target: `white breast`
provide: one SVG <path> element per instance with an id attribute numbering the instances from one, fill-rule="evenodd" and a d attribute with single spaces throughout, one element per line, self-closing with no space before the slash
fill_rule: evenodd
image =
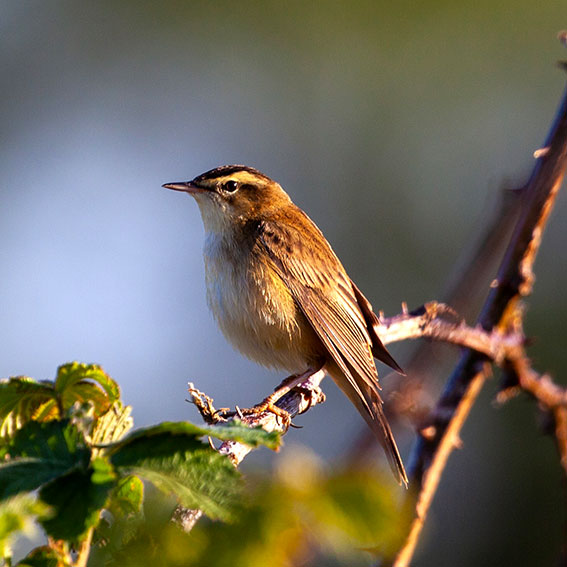
<path id="1" fill-rule="evenodd" d="M 306 362 L 292 350 L 291 345 L 299 330 L 293 317 L 282 308 L 281 296 L 276 297 L 277 290 L 269 285 L 273 275 L 266 273 L 266 265 L 258 261 L 250 251 L 241 262 L 234 262 L 235 257 L 241 257 L 243 250 L 235 250 L 235 244 L 213 232 L 209 232 L 206 237 L 204 250 L 207 296 L 208 303 L 223 333 L 229 342 L 244 355 L 266 366 L 286 369 L 292 372 L 303 372 L 306 368 Z"/>

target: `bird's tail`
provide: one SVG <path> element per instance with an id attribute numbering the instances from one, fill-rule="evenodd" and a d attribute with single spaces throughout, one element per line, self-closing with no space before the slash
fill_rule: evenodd
<path id="1" fill-rule="evenodd" d="M 370 387 L 367 383 L 362 380 L 356 380 L 359 392 L 345 377 L 337 380 L 333 375 L 339 369 L 332 369 L 335 371 L 330 373 L 336 383 L 351 401 L 364 419 L 383 448 L 385 452 L 390 466 L 399 484 L 403 484 L 407 487 L 408 483 L 408 479 L 398 448 L 383 410 L 383 403 L 377 390 Z M 361 397 L 359 390 L 363 396 Z"/>

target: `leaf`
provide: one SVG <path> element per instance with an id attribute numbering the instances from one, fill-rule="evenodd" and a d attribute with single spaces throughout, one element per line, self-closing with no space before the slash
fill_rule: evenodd
<path id="1" fill-rule="evenodd" d="M 74 464 L 79 460 L 88 460 L 90 453 L 86 446 L 83 436 L 68 419 L 45 422 L 30 422 L 17 431 L 9 446 L 11 458 L 24 457 L 33 457 L 63 461 Z"/>
<path id="2" fill-rule="evenodd" d="M 263 445 L 273 450 L 278 449 L 281 445 L 281 434 L 275 431 L 267 432 L 261 427 L 249 428 L 237 419 L 226 424 L 213 426 L 202 426 L 201 429 L 206 429 L 208 435 L 224 441 L 229 440 L 237 441 L 253 447 L 257 447 Z"/>
<path id="3" fill-rule="evenodd" d="M 17 431 L 8 448 L 12 460 L 0 464 L 0 500 L 24 492 L 32 491 L 72 469 L 76 467 L 86 467 L 91 453 L 86 447 L 80 434 L 68 420 L 41 423 L 30 422 Z"/>
<path id="4" fill-rule="evenodd" d="M 120 390 L 116 382 L 105 373 L 100 366 L 74 362 L 60 366 L 55 381 L 36 381 L 28 377 L 16 377 L 0 381 L 0 438 L 10 438 L 19 427 L 32 420 L 45 421 L 61 418 L 76 403 L 93 403 L 95 418 L 103 415 L 120 396 Z"/>
<path id="5" fill-rule="evenodd" d="M 40 521 L 48 535 L 54 538 L 72 542 L 79 541 L 91 527 L 96 526 L 100 519 L 100 512 L 105 506 L 111 491 L 116 483 L 114 470 L 108 462 L 102 459 L 96 459 L 89 470 L 75 469 L 56 479 L 42 487 L 39 493 L 41 501 L 50 506 L 54 513 L 53 517 Z"/>
<path id="6" fill-rule="evenodd" d="M 26 422 L 34 418 L 34 414 L 40 410 L 42 414 L 52 418 L 58 416 L 52 414 L 53 409 L 57 410 L 56 398 L 52 382 L 39 382 L 27 377 L 15 377 L 0 381 L 0 437 L 6 437 L 11 436 L 17 428 Z"/>
<path id="7" fill-rule="evenodd" d="M 90 401 L 94 403 L 97 416 L 105 412 L 111 404 L 118 400 L 120 396 L 120 390 L 118 384 L 107 375 L 99 365 L 71 362 L 58 367 L 54 388 L 63 401 L 63 408 L 68 409 L 77 401 L 81 402 Z"/>
<path id="8" fill-rule="evenodd" d="M 70 467 L 67 462 L 51 461 L 34 458 L 35 459 L 23 459 L 10 462 L 0 465 L 0 501 L 24 492 L 30 492 L 35 490 L 44 484 L 58 477 L 68 471 Z"/>
<path id="9" fill-rule="evenodd" d="M 226 424 L 214 426 L 198 426 L 189 422 L 164 422 L 158 425 L 139 429 L 134 432 L 127 437 L 123 442 L 127 442 L 141 437 L 146 438 L 167 433 L 174 435 L 187 435 L 196 438 L 206 436 L 210 436 L 224 441 L 229 440 L 241 442 L 254 447 L 264 445 L 272 449 L 278 448 L 281 442 L 281 437 L 279 433 L 275 432 L 267 432 L 260 427 L 250 428 L 237 421 Z"/>
<path id="10" fill-rule="evenodd" d="M 112 494 L 108 509 L 115 517 L 120 516 L 126 516 L 140 513 L 144 494 L 144 486 L 139 477 L 133 475 L 129 475 L 119 481 Z"/>
<path id="11" fill-rule="evenodd" d="M 136 474 L 151 482 L 163 492 L 174 494 L 182 505 L 189 508 L 198 508 L 212 518 L 229 519 L 232 515 L 232 509 L 237 505 L 240 488 L 240 476 L 229 460 L 198 440 L 197 435 L 202 435 L 198 428 L 189 424 L 163 424 L 163 431 L 159 432 L 160 426 L 132 434 L 122 442 L 114 446 L 110 453 L 111 462 L 121 474 Z"/>
<path id="12" fill-rule="evenodd" d="M 107 444 L 121 440 L 124 436 L 133 426 L 133 419 L 131 416 L 132 406 L 123 406 L 122 401 L 116 401 L 113 405 L 106 413 L 97 419 L 91 434 L 91 441 L 93 445 L 100 445 Z"/>

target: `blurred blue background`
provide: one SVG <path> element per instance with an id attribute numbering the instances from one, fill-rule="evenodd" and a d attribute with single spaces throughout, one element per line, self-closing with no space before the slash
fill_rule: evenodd
<path id="1" fill-rule="evenodd" d="M 252 405 L 284 377 L 259 367 L 230 350 L 206 308 L 201 250 L 204 230 L 194 201 L 160 187 L 165 182 L 185 180 L 226 162 L 253 165 L 279 181 L 325 232 L 348 271 L 377 308 L 394 315 L 405 300 L 411 308 L 438 297 L 460 252 L 481 228 L 504 180 L 520 183 L 533 164 L 532 152 L 543 142 L 566 79 L 554 62 L 566 55 L 554 37 L 567 23 L 565 1 L 433 2 L 85 2 L 4 2 L 0 6 L 1 123 L 0 180 L 0 376 L 27 374 L 39 379 L 54 377 L 56 366 L 70 360 L 99 363 L 118 380 L 138 426 L 165 420 L 199 419 L 194 409 L 184 401 L 187 380 L 214 397 L 217 405 Z M 465 449 L 451 458 L 416 565 L 493 565 L 543 565 L 555 557 L 561 532 L 560 472 L 552 441 L 539 433 L 532 402 L 519 399 L 496 411 L 491 405 L 495 385 L 490 383 L 464 430 Z M 537 281 L 527 318 L 527 332 L 538 339 L 531 351 L 537 369 L 562 377 L 567 277 L 567 205 L 562 194 L 549 227 L 536 268 Z M 339 460 L 363 422 L 332 384 L 325 384 L 329 402 L 296 421 L 306 427 L 290 433 L 286 444 L 305 443 L 326 458 Z M 413 440 L 410 427 L 397 433 L 406 456 Z M 407 344 L 391 348 L 403 364 Z M 251 463 L 272 459 L 266 452 Z"/>

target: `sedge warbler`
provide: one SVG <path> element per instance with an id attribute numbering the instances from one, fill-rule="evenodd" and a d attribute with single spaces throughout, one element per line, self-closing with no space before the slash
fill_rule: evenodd
<path id="1" fill-rule="evenodd" d="M 378 320 L 369 302 L 352 281 L 320 230 L 300 208 L 295 205 L 279 184 L 254 168 L 238 165 L 227 165 L 210 170 L 187 182 L 164 184 L 165 188 L 187 192 L 197 200 L 206 233 L 204 253 L 208 303 L 224 335 L 244 355 L 266 366 L 284 369 L 293 374 L 287 382 L 288 389 L 317 373 L 329 374 L 358 410 L 384 448 L 397 481 L 407 483 L 407 476 L 397 447 L 383 410 L 375 358 L 402 372 L 382 343 L 376 331 Z"/>

